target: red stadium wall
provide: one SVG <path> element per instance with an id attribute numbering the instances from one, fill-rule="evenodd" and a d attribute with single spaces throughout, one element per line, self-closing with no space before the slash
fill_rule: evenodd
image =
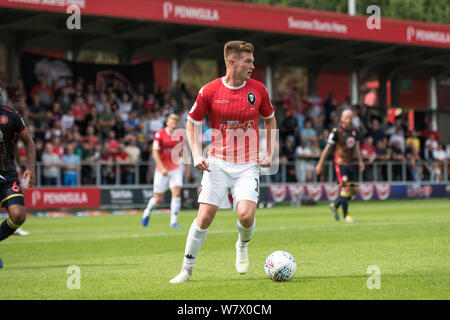
<path id="1" fill-rule="evenodd" d="M 326 99 L 329 92 L 332 92 L 334 100 L 339 103 L 345 102 L 350 93 L 350 76 L 349 72 L 331 71 L 324 71 L 319 75 L 318 80 L 318 94 L 322 99 Z"/>
<path id="2" fill-rule="evenodd" d="M 438 91 L 438 101 L 439 109 L 444 109 L 449 110 L 450 108 L 450 84 L 446 85 L 440 85 Z"/>
<path id="3" fill-rule="evenodd" d="M 162 85 L 163 89 L 163 90 L 167 91 L 170 87 L 170 59 L 156 58 L 154 59 L 153 60 L 153 64 L 155 83 Z"/>
<path id="4" fill-rule="evenodd" d="M 429 97 L 428 78 L 424 77 L 414 77 L 410 80 L 412 80 L 412 87 L 410 91 L 400 91 L 400 105 L 403 107 L 410 107 L 417 108 L 428 109 L 429 101 Z"/>

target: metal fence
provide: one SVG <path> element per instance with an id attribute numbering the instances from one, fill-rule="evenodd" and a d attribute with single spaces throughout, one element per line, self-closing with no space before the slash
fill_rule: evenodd
<path id="1" fill-rule="evenodd" d="M 449 183 L 449 168 L 450 164 L 446 161 L 418 161 L 414 164 L 408 161 L 375 161 L 371 163 L 365 163 L 366 167 L 365 172 L 360 172 L 355 164 L 359 182 L 396 182 L 400 183 L 415 182 L 432 182 Z M 126 185 L 135 186 L 153 184 L 154 161 L 133 164 L 92 162 L 82 162 L 77 171 L 75 182 L 70 186 L 111 186 Z M 326 161 L 321 175 L 317 176 L 315 172 L 315 166 L 318 160 L 304 160 L 300 159 L 293 162 L 280 163 L 277 173 L 270 175 L 261 175 L 261 185 L 268 185 L 274 183 L 301 183 L 332 182 L 336 181 L 333 161 Z M 56 167 L 57 174 L 51 177 L 46 174 L 48 168 L 40 161 L 37 165 L 37 186 L 69 186 L 65 182 L 63 169 Z M 202 174 L 192 167 L 192 178 L 186 182 L 187 186 L 196 186 L 200 184 Z"/>

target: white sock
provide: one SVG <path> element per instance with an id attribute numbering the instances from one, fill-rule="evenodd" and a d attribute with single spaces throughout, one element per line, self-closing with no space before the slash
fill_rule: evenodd
<path id="1" fill-rule="evenodd" d="M 172 197 L 171 202 L 170 209 L 171 207 L 171 215 L 170 224 L 173 225 L 173 224 L 178 222 L 178 215 L 181 208 L 181 198 L 179 197 Z"/>
<path id="2" fill-rule="evenodd" d="M 249 240 L 250 241 L 255 229 L 255 227 L 256 219 L 255 219 L 252 226 L 247 228 L 246 228 L 240 224 L 239 220 L 238 220 L 236 225 L 239 233 L 239 237 L 238 240 L 242 246 L 247 245 L 248 245 Z"/>
<path id="3" fill-rule="evenodd" d="M 187 239 L 186 243 L 185 254 L 183 262 L 183 268 L 185 268 L 192 271 L 194 267 L 195 262 L 200 250 L 206 239 L 208 228 L 204 229 L 200 228 L 197 224 L 197 219 L 195 219 L 191 225 Z"/>
<path id="4" fill-rule="evenodd" d="M 146 213 L 147 211 L 147 216 L 156 205 L 156 202 L 154 197 L 152 197 L 148 202 L 147 206 L 145 210 Z"/>

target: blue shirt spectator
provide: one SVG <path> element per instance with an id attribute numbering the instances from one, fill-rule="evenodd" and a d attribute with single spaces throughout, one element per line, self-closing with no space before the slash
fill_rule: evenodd
<path id="1" fill-rule="evenodd" d="M 66 149 L 66 154 L 61 158 L 63 171 L 63 185 L 70 186 L 77 186 L 78 169 L 80 164 L 80 159 L 78 155 L 74 154 L 74 144 L 69 144 Z"/>

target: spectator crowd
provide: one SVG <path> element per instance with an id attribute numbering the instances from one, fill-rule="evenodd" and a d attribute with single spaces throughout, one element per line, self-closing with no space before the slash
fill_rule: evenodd
<path id="1" fill-rule="evenodd" d="M 39 178 L 42 185 L 50 186 L 60 184 L 69 186 L 95 184 L 99 178 L 102 184 L 152 184 L 154 164 L 151 154 L 154 134 L 164 126 L 166 116 L 171 113 L 179 114 L 181 119 L 180 127 L 184 129 L 187 115 L 197 95 L 197 91 L 188 89 L 183 83 L 178 82 L 166 92 L 159 83 L 148 89 L 142 82 L 134 89 L 127 88 L 118 80 L 97 87 L 81 78 L 68 78 L 62 87 L 55 81 L 50 85 L 44 75 L 27 93 L 22 80 L 18 80 L 17 86 L 4 89 L 0 96 L 0 103 L 12 106 L 22 115 L 35 140 L 37 149 L 37 161 L 42 164 Z M 353 106 L 346 102 L 338 104 L 330 93 L 324 101 L 318 96 L 303 97 L 295 87 L 287 92 L 278 92 L 273 99 L 280 141 L 280 163 L 286 167 L 268 179 L 273 182 L 312 182 L 315 177 L 314 168 L 321 151 L 325 147 L 330 130 L 339 124 L 339 113 L 345 109 L 353 109 L 355 116 L 352 124 L 358 129 L 362 155 L 367 165 L 363 180 L 402 180 L 405 176 L 403 165 L 407 168 L 406 179 L 412 181 L 424 180 L 443 181 L 445 161 L 450 160 L 450 144 L 445 147 L 438 132 L 431 126 L 420 132 L 409 130 L 408 118 L 404 115 L 397 116 L 392 123 L 388 121 L 388 115 L 380 115 L 378 109 L 365 106 Z M 375 164 L 393 160 L 392 175 L 388 172 L 387 167 Z M 199 182 L 200 174 L 192 169 L 194 175 L 188 178 L 188 182 Z M 328 181 L 331 170 L 325 170 L 318 180 Z M 101 163 L 100 177 L 92 166 Z M 20 157 L 25 158 L 23 147 L 19 143 Z M 209 128 L 205 118 L 204 132 Z M 434 160 L 424 165 L 422 160 Z"/>

